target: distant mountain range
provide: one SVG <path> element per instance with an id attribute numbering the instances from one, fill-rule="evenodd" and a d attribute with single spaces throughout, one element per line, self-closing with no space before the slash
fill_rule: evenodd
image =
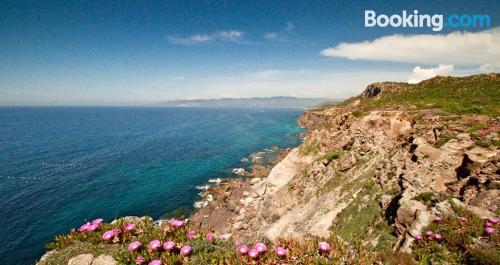
<path id="1" fill-rule="evenodd" d="M 182 100 L 167 101 L 159 104 L 163 106 L 176 107 L 182 107 L 219 108 L 217 107 L 224 108 L 302 108 L 306 109 L 323 105 L 324 104 L 332 102 L 336 100 L 325 98 L 308 98 L 286 97 L 254 97 L 252 98 L 232 98 L 210 99 Z"/>

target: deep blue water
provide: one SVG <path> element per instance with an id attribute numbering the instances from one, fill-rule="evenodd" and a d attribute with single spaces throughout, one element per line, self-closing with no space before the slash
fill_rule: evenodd
<path id="1" fill-rule="evenodd" d="M 52 239 L 55 234 L 67 233 L 71 227 L 77 227 L 85 220 L 101 217 L 108 221 L 120 216 L 131 215 L 149 215 L 156 218 L 180 208 L 190 210 L 198 192 L 196 186 L 204 184 L 211 178 L 231 176 L 231 169 L 237 167 L 249 167 L 240 160 L 252 153 L 272 146 L 291 147 L 301 143 L 298 135 L 301 129 L 295 124 L 301 110 L 257 109 L 218 109 L 85 107 L 77 108 L 61 107 L 55 108 L 43 107 L 37 108 L 0 108 L 0 223 L 2 230 L 0 255 L 2 264 L 33 264 L 44 252 L 44 244 Z"/>

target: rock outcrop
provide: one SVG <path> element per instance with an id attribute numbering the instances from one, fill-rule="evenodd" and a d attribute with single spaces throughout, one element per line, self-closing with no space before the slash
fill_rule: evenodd
<path id="1" fill-rule="evenodd" d="M 329 236 L 332 232 L 347 242 L 360 237 L 365 244 L 390 246 L 394 249 L 409 252 L 415 236 L 421 233 L 423 228 L 430 224 L 436 215 L 444 214 L 441 206 L 451 196 L 465 208 L 483 218 L 494 216 L 494 209 L 500 207 L 498 197 L 500 155 L 497 145 L 481 146 L 477 135 L 471 131 L 471 126 L 478 124 L 485 128 L 491 128 L 490 140 L 498 143 L 498 119 L 482 115 L 466 115 L 444 114 L 440 111 L 407 109 L 396 106 L 392 109 L 363 111 L 362 115 L 356 112 L 360 103 L 359 99 L 344 105 L 304 113 L 298 123 L 308 129 L 305 141 L 300 147 L 293 150 L 272 170 L 268 177 L 240 181 L 236 190 L 239 199 L 230 201 L 232 212 L 229 218 L 231 225 L 222 229 L 199 222 L 200 227 L 231 235 L 238 240 L 262 238 L 273 240 L 279 237 Z M 405 89 L 401 84 L 385 82 L 369 85 L 360 98 L 376 98 L 386 93 L 397 93 Z M 211 209 L 218 214 L 225 206 L 216 201 Z M 210 221 L 212 215 L 208 214 L 204 218 Z M 348 224 L 355 227 L 346 228 Z"/>

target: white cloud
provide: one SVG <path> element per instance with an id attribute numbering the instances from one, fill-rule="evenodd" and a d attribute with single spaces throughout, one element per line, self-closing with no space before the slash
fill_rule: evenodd
<path id="1" fill-rule="evenodd" d="M 264 39 L 268 40 L 273 41 L 278 39 L 278 34 L 275 32 L 267 32 L 269 33 L 265 33 L 263 36 Z"/>
<path id="2" fill-rule="evenodd" d="M 184 37 L 168 36 L 168 40 L 171 44 L 178 45 L 185 45 L 187 46 L 215 41 L 219 41 L 232 42 L 236 43 L 240 41 L 243 37 L 244 33 L 240 31 L 234 30 L 229 30 L 227 31 L 219 31 L 209 34 L 197 34 L 190 36 Z"/>
<path id="3" fill-rule="evenodd" d="M 213 40 L 213 37 L 209 35 L 203 34 L 197 34 L 192 36 L 186 37 L 177 37 L 169 36 L 168 39 L 169 42 L 176 45 L 192 45 L 198 43 L 208 42 Z"/>
<path id="4" fill-rule="evenodd" d="M 446 35 L 435 35 L 431 34 L 413 35 L 393 35 L 381 37 L 371 41 L 366 41 L 354 43 L 341 43 L 334 47 L 324 49 L 321 54 L 328 57 L 341 57 L 353 60 L 362 59 L 366 60 L 387 61 L 408 63 L 437 64 L 441 63 L 459 65 L 473 65 L 477 66 L 487 64 L 496 65 L 500 65 L 500 27 L 475 33 L 467 32 L 453 32 Z"/>
<path id="5" fill-rule="evenodd" d="M 451 65 L 445 65 L 441 64 L 437 66 L 439 67 L 431 68 L 421 68 L 420 66 L 416 66 L 413 70 L 409 77 L 408 83 L 413 84 L 415 84 L 427 79 L 437 76 L 437 75 L 446 76 L 450 75 L 453 71 L 455 66 Z"/>
<path id="6" fill-rule="evenodd" d="M 484 65 L 480 65 L 478 69 L 480 71 L 478 72 L 484 73 L 488 73 L 497 71 L 496 70 L 496 68 L 490 64 L 482 64 Z"/>
<path id="7" fill-rule="evenodd" d="M 234 30 L 229 30 L 231 31 L 220 31 L 215 34 L 215 37 L 222 40 L 227 41 L 236 42 L 242 39 L 243 35 L 243 32 Z"/>

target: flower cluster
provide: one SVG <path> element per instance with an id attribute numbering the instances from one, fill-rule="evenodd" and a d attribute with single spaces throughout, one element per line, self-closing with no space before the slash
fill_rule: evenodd
<path id="1" fill-rule="evenodd" d="M 500 222 L 500 218 L 498 217 L 489 217 L 485 222 L 485 228 L 484 230 L 485 234 L 490 235 L 494 233 L 496 231 L 495 226 Z"/>

